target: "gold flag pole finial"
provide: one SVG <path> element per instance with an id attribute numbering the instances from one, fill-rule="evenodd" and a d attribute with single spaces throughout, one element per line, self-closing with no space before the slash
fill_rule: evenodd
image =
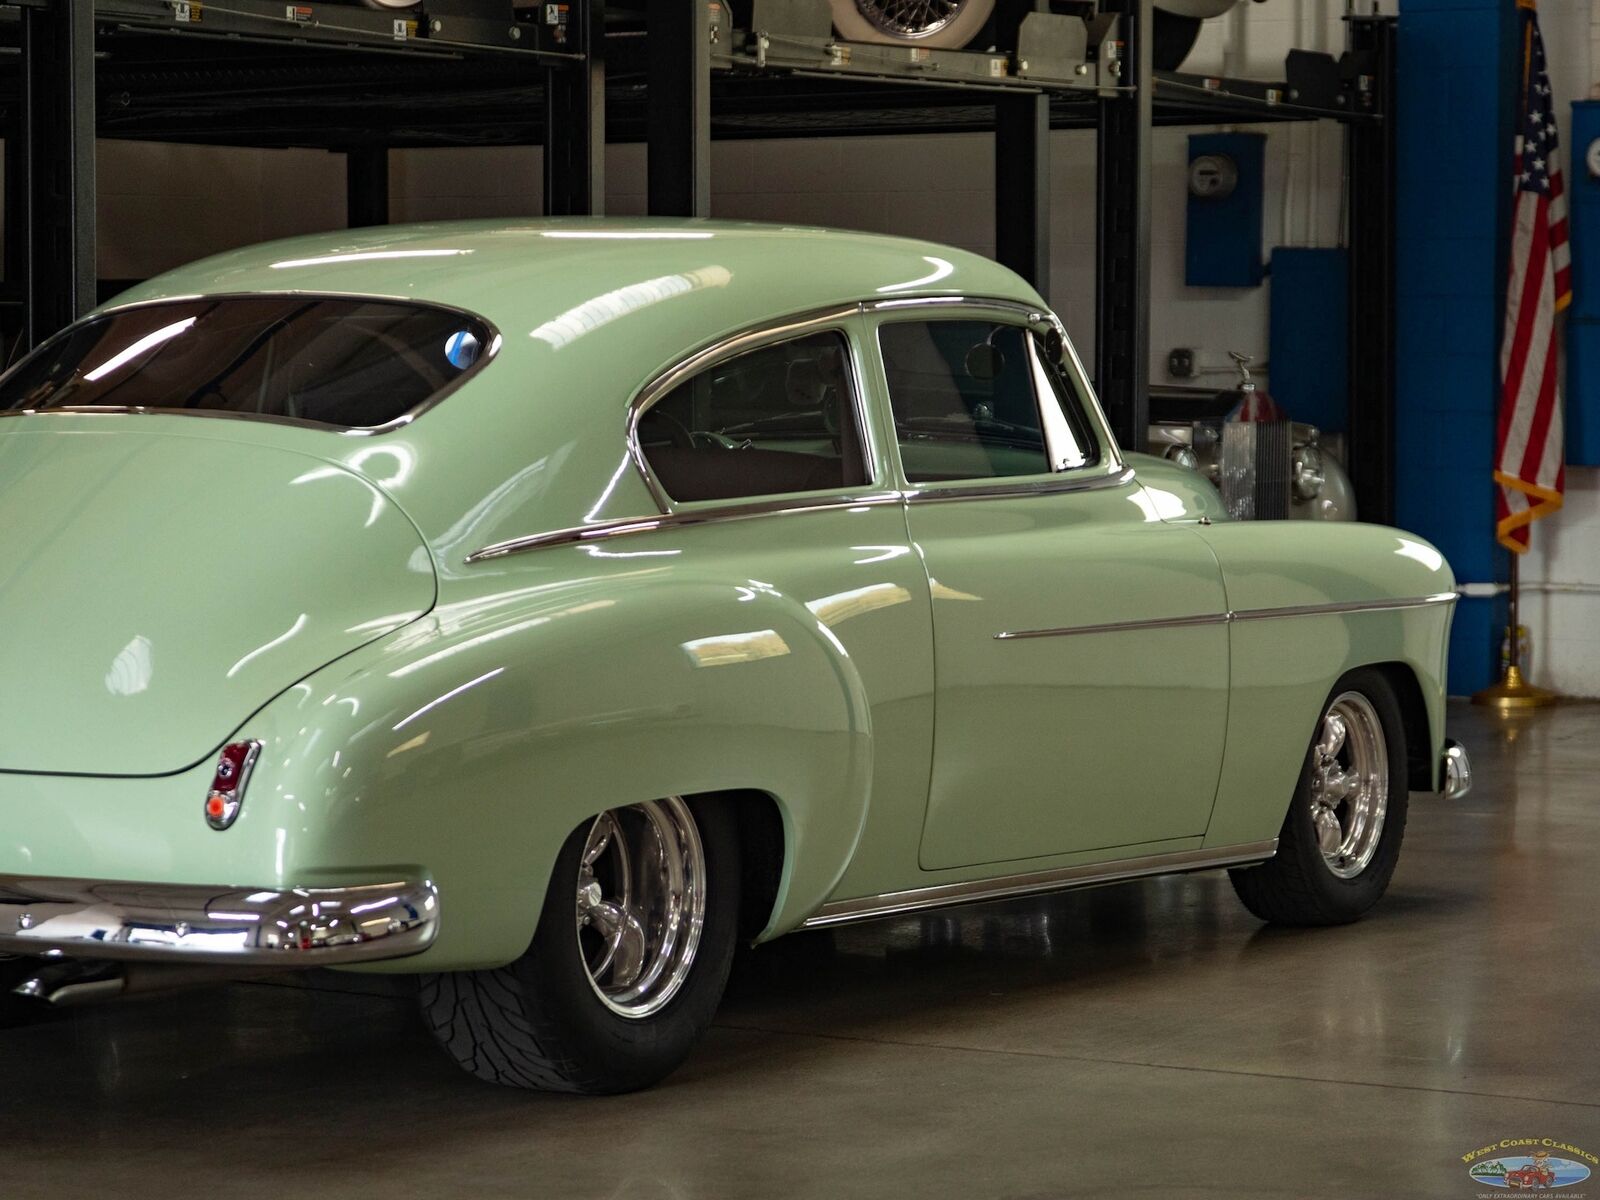
<path id="1" fill-rule="evenodd" d="M 1510 605 L 1509 646 L 1507 665 L 1501 681 L 1472 695 L 1472 704 L 1491 707 L 1507 712 L 1543 707 L 1556 703 L 1560 699 L 1557 694 L 1529 683 L 1523 677 L 1520 662 L 1520 643 L 1518 554 L 1512 553 L 1509 586 Z"/>

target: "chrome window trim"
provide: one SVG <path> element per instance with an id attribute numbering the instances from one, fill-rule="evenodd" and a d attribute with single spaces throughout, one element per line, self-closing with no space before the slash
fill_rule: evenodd
<path id="1" fill-rule="evenodd" d="M 855 420 L 869 477 L 860 487 L 873 488 L 880 485 L 879 454 L 865 398 L 865 375 L 859 347 L 846 322 L 862 313 L 860 302 L 809 311 L 754 325 L 716 340 L 687 356 L 649 380 L 630 400 L 626 421 L 628 455 L 662 514 L 673 514 L 681 503 L 738 504 L 760 497 L 743 497 L 730 501 L 679 502 L 670 497 L 651 469 L 639 439 L 639 424 L 648 410 L 678 386 L 713 366 L 754 350 L 821 332 L 838 332 L 846 341 Z"/>
<path id="2" fill-rule="evenodd" d="M 1001 632 L 994 635 L 994 640 L 1022 640 L 1114 632 L 1124 632 L 1230 623 L 1247 621 L 1402 610 L 1453 603 L 1459 598 L 1455 592 L 1447 592 L 1415 597 L 1366 601 L 1333 602 L 1321 604 L 1251 609 L 1181 617 L 1148 619 L 1077 626 Z"/>
<path id="3" fill-rule="evenodd" d="M 1044 495 L 1119 486 L 1132 482 L 1135 473 L 1124 461 L 1061 321 L 1039 306 L 1003 298 L 951 294 L 854 302 L 812 310 L 756 324 L 711 342 L 654 376 L 631 398 L 626 419 L 626 455 L 658 507 L 658 512 L 538 532 L 487 545 L 465 556 L 466 566 L 529 551 L 657 530 L 757 517 L 899 503 Z M 885 488 L 879 463 L 886 456 L 867 403 L 865 363 L 847 322 L 870 312 L 914 312 L 925 307 L 947 313 L 952 306 L 1022 318 L 1029 324 L 1045 323 L 1061 333 L 1080 392 L 1091 402 L 1087 416 L 1105 448 L 1105 463 L 1047 475 L 896 490 Z M 828 329 L 841 331 L 849 343 L 858 427 L 863 438 L 863 453 L 872 465 L 874 490 L 861 494 L 800 494 L 678 504 L 666 495 L 650 469 L 636 434 L 639 421 L 652 405 L 686 379 L 716 363 L 761 346 Z"/>
<path id="4" fill-rule="evenodd" d="M 448 384 L 405 413 L 381 425 L 344 427 L 305 419 L 268 414 L 139 406 L 65 406 L 41 409 L 0 409 L 0 419 L 13 416 L 88 415 L 159 415 L 247 421 L 308 429 L 343 437 L 375 437 L 403 428 L 447 399 L 497 357 L 505 341 L 496 324 L 480 314 L 453 304 L 400 295 L 293 289 L 275 289 L 258 291 L 185 294 L 104 306 L 94 310 L 63 328 L 0 374 L 0 385 L 25 362 L 68 336 L 88 321 L 144 308 L 212 300 L 258 299 L 265 297 L 300 297 L 306 299 L 408 304 L 452 313 L 481 324 L 491 335 L 481 357 Z"/>
<path id="5" fill-rule="evenodd" d="M 745 504 L 689 509 L 643 517 L 625 518 L 534 534 L 485 546 L 465 557 L 466 566 L 524 552 L 557 546 L 578 544 L 658 530 L 735 521 L 757 517 L 855 509 L 900 503 L 903 499 L 901 492 L 889 491 L 856 495 L 818 495 L 800 499 L 789 497 Z"/>
<path id="6" fill-rule="evenodd" d="M 1133 478 L 1074 345 L 1059 317 L 1044 307 L 1006 298 L 981 296 L 949 295 L 889 299 L 868 302 L 862 306 L 867 314 L 884 314 L 897 320 L 908 314 L 914 317 L 919 310 L 927 310 L 944 320 L 960 319 L 961 311 L 1001 316 L 1039 332 L 1040 325 L 1058 332 L 1068 361 L 1063 365 L 1083 409 L 1083 415 L 1098 441 L 1102 459 L 1094 464 L 1030 476 L 1009 477 L 1017 480 L 1067 476 L 1102 471 L 1111 477 L 1127 471 L 1127 481 Z M 914 490 L 908 498 L 915 500 L 931 492 L 955 491 L 962 481 L 936 481 L 926 488 L 906 482 Z M 1005 491 L 990 492 L 981 489 L 992 480 L 976 480 L 970 488 L 959 489 L 966 495 L 1023 494 Z M 1110 486 L 1091 473 L 1092 486 Z M 896 438 L 896 464 L 900 465 L 899 444 Z M 1054 447 L 1046 448 L 1054 458 Z M 941 495 L 929 498 L 956 498 Z M 882 356 L 880 344 L 878 350 L 880 364 Z"/>
<path id="7" fill-rule="evenodd" d="M 1015 477 L 1013 482 L 980 480 L 963 483 L 912 485 L 906 496 L 910 503 L 944 502 L 956 500 L 1002 498 L 1089 491 L 1122 486 L 1134 481 L 1135 475 L 1133 469 L 1119 465 L 1114 466 L 1083 468 L 1046 477 L 1037 476 Z"/>
<path id="8" fill-rule="evenodd" d="M 940 885 L 826 903 L 802 924 L 802 928 L 825 927 L 955 905 L 976 903 L 1065 890 L 1158 875 L 1261 863 L 1276 854 L 1277 838 L 1265 841 L 1213 848 L 1201 848 Z"/>

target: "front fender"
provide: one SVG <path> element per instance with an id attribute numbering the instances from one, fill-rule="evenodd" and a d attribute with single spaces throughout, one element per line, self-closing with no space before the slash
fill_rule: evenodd
<path id="1" fill-rule="evenodd" d="M 796 597 L 689 577 L 630 582 L 613 577 L 488 594 L 443 606 L 406 629 L 326 668 L 267 707 L 239 733 L 265 743 L 243 812 L 228 836 L 272 845 L 281 881 L 307 884 L 372 874 L 375 866 L 425 871 L 441 889 L 441 932 L 432 949 L 391 969 L 458 969 L 500 965 L 520 955 L 533 934 L 556 852 L 573 829 L 603 809 L 674 794 L 747 789 L 771 794 L 782 814 L 787 859 L 772 925 L 790 924 L 825 900 L 850 858 L 865 819 L 872 754 L 871 714 L 860 678 L 842 644 Z"/>
<path id="2" fill-rule="evenodd" d="M 1416 535 L 1372 524 L 1281 522 L 1224 522 L 1198 529 L 1218 557 L 1233 621 L 1230 626 L 1231 691 L 1228 739 L 1217 803 L 1207 835 L 1208 846 L 1262 840 L 1276 836 L 1327 694 L 1341 674 L 1360 666 L 1398 664 L 1414 676 L 1427 713 L 1429 763 L 1437 762 L 1444 739 L 1447 651 L 1455 582 L 1450 567 L 1438 550 Z"/>

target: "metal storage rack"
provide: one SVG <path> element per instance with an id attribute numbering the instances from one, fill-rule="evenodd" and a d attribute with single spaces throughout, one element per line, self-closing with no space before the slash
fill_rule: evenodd
<path id="1" fill-rule="evenodd" d="M 7 220 L 5 300 L 23 311 L 29 345 L 94 302 L 93 137 L 325 148 L 348 154 L 348 213 L 353 226 L 387 220 L 387 149 L 406 146 L 544 144 L 544 211 L 559 215 L 602 211 L 605 140 L 647 142 L 649 209 L 660 216 L 709 213 L 711 139 L 992 130 L 996 138 L 996 256 L 1044 290 L 1049 285 L 1049 130 L 1095 129 L 1098 167 L 1097 386 L 1124 445 L 1142 446 L 1147 422 L 1151 131 L 1155 126 L 1335 119 L 1348 128 L 1351 468 L 1363 513 L 1381 519 L 1393 510 L 1393 19 L 1351 17 L 1351 54 L 1340 62 L 1293 53 L 1282 84 L 1222 79 L 1151 70 L 1151 0 L 1101 0 L 1096 21 L 1032 10 L 1051 6 L 1018 0 L 996 27 L 995 51 L 915 51 L 841 43 L 832 37 L 825 0 L 751 0 L 734 11 L 720 0 L 577 1 L 513 8 L 510 0 L 430 0 L 408 13 L 282 0 L 11 0 L 0 4 L 0 96 L 7 133 Z"/>

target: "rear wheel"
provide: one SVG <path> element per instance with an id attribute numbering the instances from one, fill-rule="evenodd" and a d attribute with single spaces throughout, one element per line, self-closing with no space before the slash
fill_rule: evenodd
<path id="1" fill-rule="evenodd" d="M 834 26 L 845 40 L 871 43 L 906 44 L 945 49 L 962 48 L 978 35 L 994 9 L 995 0 L 830 0 Z"/>
<path id="2" fill-rule="evenodd" d="M 1245 906 L 1261 920 L 1290 925 L 1332 925 L 1356 920 L 1382 898 L 1395 868 L 1404 834 L 1408 797 L 1407 754 L 1399 705 L 1391 686 L 1380 671 L 1364 667 L 1341 678 L 1328 698 L 1306 756 L 1300 779 L 1282 827 L 1276 857 L 1263 865 L 1229 872 L 1235 889 Z"/>
<path id="3" fill-rule="evenodd" d="M 726 800 L 669 798 L 607 811 L 573 832 L 558 855 L 535 936 L 525 955 L 503 969 L 425 976 L 420 993 L 424 1016 L 438 1040 L 463 1068 L 484 1080 L 516 1087 L 565 1092 L 616 1093 L 650 1086 L 681 1064 L 709 1024 L 725 986 L 737 933 L 740 875 L 738 834 Z"/>

